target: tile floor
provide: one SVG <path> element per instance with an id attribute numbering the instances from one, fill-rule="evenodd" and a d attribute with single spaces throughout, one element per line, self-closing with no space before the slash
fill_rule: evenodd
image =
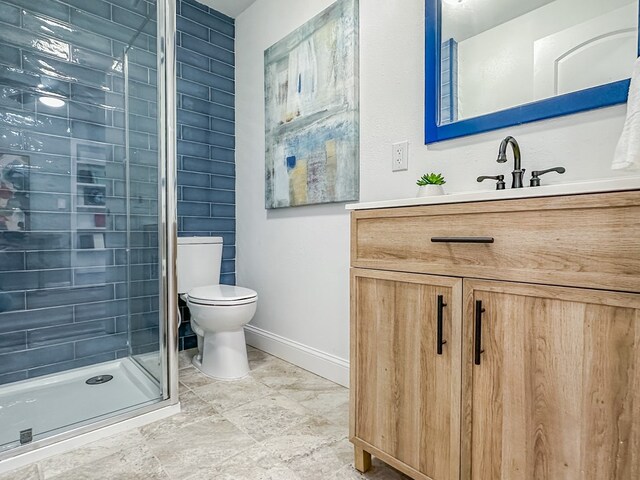
<path id="1" fill-rule="evenodd" d="M 0 480 L 232 480 L 327 480 L 380 479 L 399 480 L 408 478 L 375 459 L 373 468 L 365 475 L 361 475 L 352 468 L 353 449 L 348 440 L 348 390 L 270 355 L 249 347 L 251 374 L 244 379 L 232 382 L 214 381 L 200 374 L 189 362 L 194 351 L 181 352 L 180 357 L 180 394 L 182 413 L 129 432 L 108 438 L 16 471 L 0 476 Z"/>

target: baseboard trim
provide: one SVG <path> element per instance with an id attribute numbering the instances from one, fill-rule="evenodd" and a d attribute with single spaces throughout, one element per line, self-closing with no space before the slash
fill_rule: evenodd
<path id="1" fill-rule="evenodd" d="M 349 387 L 349 362 L 344 359 L 262 329 L 251 325 L 245 325 L 245 334 L 247 344 L 298 366 L 343 386 Z"/>

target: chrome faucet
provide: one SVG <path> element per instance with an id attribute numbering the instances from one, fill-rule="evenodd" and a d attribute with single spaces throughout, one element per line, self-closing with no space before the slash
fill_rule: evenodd
<path id="1" fill-rule="evenodd" d="M 512 136 L 508 136 L 501 142 L 497 160 L 498 163 L 503 163 L 507 162 L 506 150 L 508 145 L 511 145 L 514 156 L 514 169 L 512 172 L 512 188 L 523 188 L 523 178 L 525 170 L 521 168 L 521 155 L 519 146 L 516 140 Z"/>

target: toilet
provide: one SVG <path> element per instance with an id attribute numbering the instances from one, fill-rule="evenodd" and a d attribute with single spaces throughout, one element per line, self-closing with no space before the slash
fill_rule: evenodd
<path id="1" fill-rule="evenodd" d="M 231 380 L 245 377 L 249 372 L 244 327 L 253 317 L 256 311 L 258 297 L 256 292 L 247 288 L 219 284 L 222 257 L 223 241 L 222 237 L 179 237 L 178 241 L 177 264 L 177 274 L 178 294 L 187 303 L 191 316 L 191 325 L 198 338 L 198 353 L 192 360 L 193 365 L 206 375 L 216 379 Z"/>

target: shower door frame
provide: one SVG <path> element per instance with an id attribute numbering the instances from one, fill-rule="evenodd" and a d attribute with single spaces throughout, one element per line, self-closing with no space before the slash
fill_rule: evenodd
<path id="1" fill-rule="evenodd" d="M 110 427 L 159 410 L 168 407 L 175 407 L 179 403 L 178 392 L 178 314 L 176 272 L 177 226 L 176 113 L 176 63 L 175 59 L 176 45 L 176 0 L 158 0 L 157 4 L 158 114 L 159 143 L 158 147 L 159 161 L 159 202 L 160 206 L 159 223 L 160 283 L 160 353 L 162 360 L 162 400 L 146 406 L 56 434 L 0 453 L 0 462 L 13 463 L 21 455 L 20 464 L 30 463 L 27 458 L 31 452 L 35 453 L 39 450 L 106 427 Z M 69 445 L 64 450 L 80 447 L 80 445 Z M 0 463 L 0 472 L 5 471 Z"/>

